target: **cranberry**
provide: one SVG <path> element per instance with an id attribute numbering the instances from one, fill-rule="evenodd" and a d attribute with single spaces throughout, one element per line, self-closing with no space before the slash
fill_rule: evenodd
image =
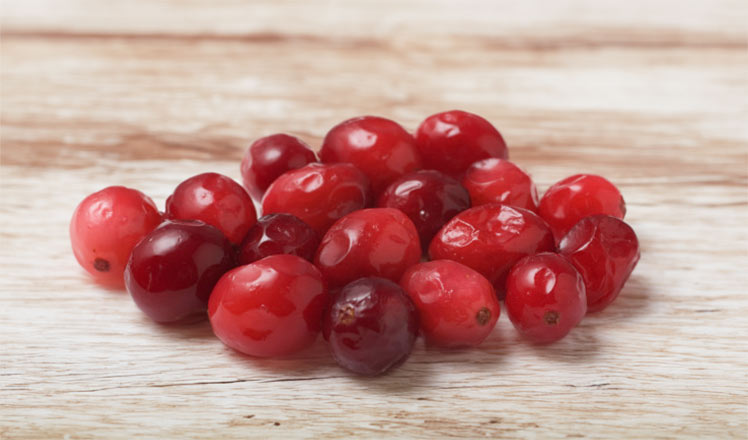
<path id="1" fill-rule="evenodd" d="M 349 214 L 337 221 L 323 237 L 315 257 L 315 263 L 322 272 L 331 287 L 339 287 L 359 278 L 369 276 L 376 276 L 398 281 L 407 268 L 419 261 L 421 254 L 421 249 L 416 229 L 411 220 L 400 211 L 389 208 L 371 208 L 357 211 Z"/>
<path id="2" fill-rule="evenodd" d="M 453 110 L 433 115 L 424 120 L 418 128 L 415 138 L 424 163 L 424 168 L 435 169 L 458 178 L 472 163 L 489 157 L 508 158 L 508 153 L 506 145 L 501 135 L 493 125 L 480 116 L 459 110 Z"/>
<path id="3" fill-rule="evenodd" d="M 411 353 L 418 331 L 418 315 L 412 301 L 395 282 L 379 278 L 361 278 L 347 285 L 334 296 L 332 303 L 324 318 L 323 332 L 334 358 L 339 365 L 358 374 L 371 376 L 381 374 L 403 363 Z"/>
<path id="4" fill-rule="evenodd" d="M 600 176 L 588 174 L 579 174 L 563 179 L 549 188 L 541 199 L 539 206 L 539 215 L 547 222 L 559 242 L 571 227 L 585 217 L 597 214 L 605 214 L 623 219 L 626 211 L 625 202 L 620 192 L 611 182 Z"/>
<path id="5" fill-rule="evenodd" d="M 128 290 L 139 308 L 154 321 L 162 323 L 182 323 L 204 318 L 209 296 L 215 284 L 223 274 L 235 266 L 234 250 L 228 239 L 216 228 L 200 221 L 176 221 L 165 222 L 145 237 L 134 247 L 125 271 L 125 282 Z"/>
<path id="6" fill-rule="evenodd" d="M 365 116 L 347 120 L 332 128 L 326 136 L 320 151 L 320 159 L 326 163 L 345 162 L 353 164 L 362 171 L 370 180 L 374 193 L 379 194 L 391 182 L 402 175 L 421 168 L 421 159 L 411 134 L 394 121 L 380 117 L 370 116 Z"/>
<path id="7" fill-rule="evenodd" d="M 239 267 L 225 274 L 216 285 L 210 298 L 209 309 L 210 322 L 217 337 L 226 345 L 240 352 L 257 357 L 270 357 L 287 355 L 312 345 L 320 330 L 323 314 L 328 302 L 328 295 L 320 272 L 309 262 L 294 255 L 273 255 L 247 265 Z"/>
<path id="8" fill-rule="evenodd" d="M 554 253 L 542 253 L 523 258 L 512 268 L 507 279 L 505 302 L 508 316 L 521 335 L 536 343 L 550 343 L 561 339 L 581 321 L 587 310 L 584 281 L 578 271 L 563 257 Z"/>
<path id="9" fill-rule="evenodd" d="M 297 138 L 286 134 L 274 134 L 256 140 L 247 150 L 241 163 L 241 171 L 244 185 L 254 199 L 260 200 L 265 191 L 276 178 L 287 171 L 299 168 L 310 163 L 316 162 L 315 154 L 304 142 Z"/>
<path id="10" fill-rule="evenodd" d="M 190 178 L 179 184 L 172 195 L 166 200 L 166 214 L 170 219 L 185 220 L 200 220 L 217 228 L 233 243 L 240 243 L 249 229 L 256 221 L 256 213 L 252 200 L 244 189 L 231 178 L 217 173 L 204 173 Z"/>
<path id="11" fill-rule="evenodd" d="M 558 251 L 570 260 L 584 279 L 587 291 L 587 312 L 594 312 L 602 310 L 615 300 L 637 264 L 640 257 L 638 239 L 633 229 L 619 218 L 603 215 L 594 215 L 583 219 L 573 227 L 561 241 Z"/>
<path id="12" fill-rule="evenodd" d="M 435 170 L 423 170 L 403 176 L 391 183 L 389 187 L 379 197 L 378 206 L 398 209 L 402 211 L 412 220 L 418 231 L 422 246 L 426 248 L 433 237 L 445 223 L 457 214 L 470 207 L 470 199 L 467 191 L 455 180 Z"/>
<path id="13" fill-rule="evenodd" d="M 102 284 L 115 287 L 122 287 L 124 282 L 123 273 L 133 246 L 161 222 L 161 215 L 151 199 L 139 191 L 121 186 L 111 186 L 88 196 L 77 206 L 72 217 L 69 229 L 73 252 L 80 265 L 93 276 L 96 281 Z"/>
<path id="14" fill-rule="evenodd" d="M 468 168 L 463 178 L 462 183 L 469 193 L 472 205 L 476 206 L 491 203 L 501 203 L 537 212 L 538 196 L 537 190 L 529 175 L 507 159 L 490 158 L 476 162 Z"/>
<path id="15" fill-rule="evenodd" d="M 491 333 L 499 317 L 500 307 L 493 288 L 487 279 L 471 268 L 450 260 L 435 260 L 413 266 L 405 273 L 400 284 L 413 300 L 420 315 L 422 332 L 429 343 L 440 346 L 449 347 L 477 346 Z"/>
<path id="16" fill-rule="evenodd" d="M 338 219 L 349 213 L 366 207 L 371 201 L 370 190 L 368 180 L 364 174 L 351 164 L 323 164 L 313 163 L 281 175 L 266 191 L 262 204 L 264 214 L 277 213 L 291 213 L 311 226 L 321 236 Z"/>
<path id="17" fill-rule="evenodd" d="M 319 239 L 315 231 L 308 225 L 295 216 L 288 214 L 272 214 L 261 217 L 249 231 L 241 247 L 239 261 L 242 265 L 251 263 L 271 255 L 282 254 L 296 255 L 310 261 L 312 260 L 318 245 Z"/>
<path id="18" fill-rule="evenodd" d="M 554 250 L 553 234 L 543 220 L 531 211 L 499 204 L 488 204 L 471 208 L 457 215 L 440 230 L 431 243 L 429 249 L 430 259 L 450 259 L 461 263 L 479 272 L 493 284 L 499 298 L 503 298 L 506 275 L 513 265 L 522 257 L 540 252 Z"/>

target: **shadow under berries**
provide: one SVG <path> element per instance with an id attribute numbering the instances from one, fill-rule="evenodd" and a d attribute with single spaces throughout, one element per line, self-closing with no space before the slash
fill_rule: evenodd
<path id="1" fill-rule="evenodd" d="M 243 354 L 225 346 L 225 353 L 228 358 L 235 362 L 245 363 L 252 368 L 270 373 L 282 373 L 292 380 L 301 376 L 306 377 L 324 372 L 323 375 L 345 375 L 338 367 L 330 354 L 325 341 L 319 336 L 312 346 L 298 352 L 285 356 L 269 358 L 255 357 Z"/>

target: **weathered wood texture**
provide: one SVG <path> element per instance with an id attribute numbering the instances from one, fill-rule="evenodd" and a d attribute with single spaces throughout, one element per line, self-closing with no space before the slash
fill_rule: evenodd
<path id="1" fill-rule="evenodd" d="M 745 37 L 748 7 L 741 1 L 398 2 L 156 1 L 73 1 L 5 0 L 2 15 L 2 96 L 0 241 L 0 438 L 109 438 L 402 437 L 745 438 L 748 427 L 748 59 Z M 322 343 L 288 360 L 255 360 L 232 353 L 213 337 L 208 324 L 168 329 L 148 323 L 124 293 L 107 291 L 89 283 L 70 253 L 66 225 L 74 207 L 84 195 L 112 183 L 142 188 L 161 204 L 180 179 L 210 169 L 238 177 L 238 160 L 249 140 L 275 131 L 291 131 L 316 146 L 331 125 L 353 115 L 372 113 L 395 118 L 412 130 L 425 115 L 455 106 L 482 114 L 499 126 L 510 144 L 512 158 L 533 174 L 542 190 L 559 178 L 581 171 L 604 174 L 621 187 L 642 245 L 642 261 L 617 303 L 601 314 L 589 317 L 561 343 L 539 348 L 519 340 L 505 315 L 482 348 L 450 352 L 418 346 L 408 363 L 387 377 L 355 379 L 335 366 Z"/>

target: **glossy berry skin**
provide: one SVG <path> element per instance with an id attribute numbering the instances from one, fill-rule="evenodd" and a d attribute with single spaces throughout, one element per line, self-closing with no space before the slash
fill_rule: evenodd
<path id="1" fill-rule="evenodd" d="M 507 291 L 505 301 L 508 316 L 519 333 L 530 341 L 541 344 L 554 342 L 561 339 L 580 323 L 587 310 L 585 287 L 582 277 L 574 267 L 563 257 L 554 253 L 542 253 L 524 258 L 514 266 L 509 274 L 506 285 Z"/>
<path id="2" fill-rule="evenodd" d="M 310 346 L 316 339 L 329 298 L 320 272 L 309 262 L 294 255 L 273 255 L 247 265 L 241 266 L 225 274 L 216 285 L 210 298 L 209 311 L 210 321 L 215 334 L 224 344 L 244 354 L 259 357 L 272 357 L 288 355 Z"/>
<path id="3" fill-rule="evenodd" d="M 251 263 L 271 255 L 282 254 L 288 254 L 295 255 L 310 261 L 314 258 L 315 252 L 319 243 L 319 239 L 315 231 L 308 225 L 293 215 L 287 214 L 272 214 L 261 217 L 248 232 L 241 246 L 239 254 L 239 263 L 243 265 Z"/>
<path id="4" fill-rule="evenodd" d="M 436 260 L 416 265 L 407 270 L 401 281 L 401 285 L 414 302 L 419 313 L 422 333 L 430 344 L 443 347 L 467 347 L 476 346 L 483 342 L 493 329 L 499 317 L 500 305 L 492 286 L 487 279 L 474 270 L 457 262 L 446 260 Z"/>
<path id="5" fill-rule="evenodd" d="M 179 184 L 172 195 L 166 200 L 166 216 L 171 219 L 180 220 L 199 220 L 218 228 L 231 242 L 236 244 L 240 243 L 248 231 L 256 222 L 256 213 L 252 200 L 244 189 L 231 178 L 217 173 L 204 173 L 192 177 Z"/>
<path id="6" fill-rule="evenodd" d="M 423 159 L 424 168 L 437 170 L 454 177 L 459 178 L 470 165 L 479 160 L 494 157 L 506 159 L 508 155 L 507 147 L 500 133 L 493 125 L 483 118 L 474 114 L 458 110 L 453 110 L 435 114 L 424 120 L 418 128 L 415 137 L 417 146 Z"/>
<path id="7" fill-rule="evenodd" d="M 252 197 L 259 201 L 268 187 L 282 174 L 289 170 L 296 169 L 317 161 L 315 154 L 306 143 L 295 137 L 285 134 L 275 134 L 258 139 L 250 145 L 243 158 L 240 169 L 244 186 Z"/>
<path id="8" fill-rule="evenodd" d="M 429 248 L 429 254 L 432 260 L 449 259 L 463 264 L 479 272 L 492 283 L 500 300 L 504 295 L 504 285 L 507 273 L 518 260 L 528 255 L 554 250 L 553 234 L 543 220 L 531 211 L 499 204 L 488 204 L 472 208 L 457 215 L 441 229 L 432 241 Z"/>
<path id="9" fill-rule="evenodd" d="M 538 206 L 538 195 L 537 190 L 529 175 L 517 166 L 508 160 L 496 158 L 490 158 L 476 162 L 468 168 L 462 180 L 462 184 L 469 193 L 472 205 L 477 206 L 489 203 L 500 203 L 530 210 L 536 213 Z"/>
<path id="10" fill-rule="evenodd" d="M 411 352 L 418 333 L 418 317 L 415 306 L 411 300 L 396 283 L 382 278 L 361 278 L 347 285 L 334 296 L 331 305 L 324 318 L 323 333 L 335 360 L 341 366 L 357 374 L 370 376 L 382 374 L 403 363 Z"/>
<path id="11" fill-rule="evenodd" d="M 392 120 L 373 116 L 364 116 L 347 120 L 334 127 L 327 133 L 320 151 L 321 162 L 330 163 L 344 162 L 353 164 L 369 178 L 375 195 L 384 190 L 392 181 L 405 174 L 421 168 L 421 159 L 413 138 L 404 128 Z"/>
<path id="12" fill-rule="evenodd" d="M 235 266 L 234 250 L 228 239 L 216 228 L 200 221 L 186 221 L 177 220 L 165 222 L 149 234 L 135 246 L 125 271 L 125 280 L 126 286 L 136 304 L 148 316 L 158 323 L 184 323 L 204 319 L 209 297 L 214 286 L 221 276 Z"/>
<path id="13" fill-rule="evenodd" d="M 315 264 L 320 269 L 331 288 L 343 286 L 361 277 L 373 276 L 385 278 L 397 282 L 408 267 L 417 263 L 422 255 L 417 231 L 411 220 L 399 210 L 388 208 L 371 208 L 357 211 L 349 214 L 337 221 L 323 237 L 315 257 Z"/>
<path id="14" fill-rule="evenodd" d="M 604 309 L 615 300 L 639 261 L 640 255 L 638 239 L 633 229 L 623 221 L 615 217 L 603 215 L 595 215 L 583 219 L 568 232 L 559 245 L 559 253 L 571 261 L 583 278 L 587 289 L 587 312 L 596 312 Z"/>
<path id="15" fill-rule="evenodd" d="M 281 175 L 266 191 L 262 204 L 264 214 L 279 213 L 290 213 L 310 225 L 321 237 L 334 222 L 348 213 L 362 209 L 372 203 L 372 199 L 368 180 L 364 174 L 351 164 L 325 164 L 313 163 Z"/>
<path id="16" fill-rule="evenodd" d="M 73 252 L 78 262 L 97 282 L 110 287 L 123 287 L 124 283 L 123 273 L 133 247 L 162 221 L 161 215 L 151 199 L 139 191 L 121 186 L 111 186 L 88 196 L 76 207 L 71 220 L 69 230 Z"/>
<path id="17" fill-rule="evenodd" d="M 425 249 L 433 237 L 446 222 L 459 213 L 470 207 L 470 199 L 466 190 L 455 180 L 435 170 L 422 170 L 402 176 L 393 182 L 381 195 L 378 200 L 377 206 L 399 209 L 409 217 L 416 227 L 422 245 Z"/>
<path id="18" fill-rule="evenodd" d="M 600 176 L 588 174 L 579 174 L 563 179 L 549 188 L 540 201 L 538 214 L 547 222 L 558 241 L 578 222 L 585 217 L 597 214 L 604 214 L 623 219 L 626 211 L 625 202 L 620 192 L 611 182 Z"/>

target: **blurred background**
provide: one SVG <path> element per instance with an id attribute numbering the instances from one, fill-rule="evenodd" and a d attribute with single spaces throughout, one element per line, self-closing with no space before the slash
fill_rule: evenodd
<path id="1" fill-rule="evenodd" d="M 593 161 L 618 161 L 605 151 L 631 152 L 626 158 L 639 161 L 662 154 L 660 146 L 701 149 L 700 137 L 745 129 L 739 116 L 746 104 L 737 94 L 745 91 L 745 24 L 748 20 L 744 2 L 727 0 L 703 1 L 476 1 L 330 1 L 64 0 L 5 0 L 2 15 L 3 160 L 5 164 L 39 162 L 81 166 L 95 159 L 238 158 L 249 140 L 281 130 L 298 134 L 316 147 L 329 127 L 353 115 L 376 114 L 392 118 L 413 130 L 426 115 L 456 107 L 483 115 L 497 126 L 507 140 L 515 159 L 549 158 L 576 161 L 581 154 Z"/>

